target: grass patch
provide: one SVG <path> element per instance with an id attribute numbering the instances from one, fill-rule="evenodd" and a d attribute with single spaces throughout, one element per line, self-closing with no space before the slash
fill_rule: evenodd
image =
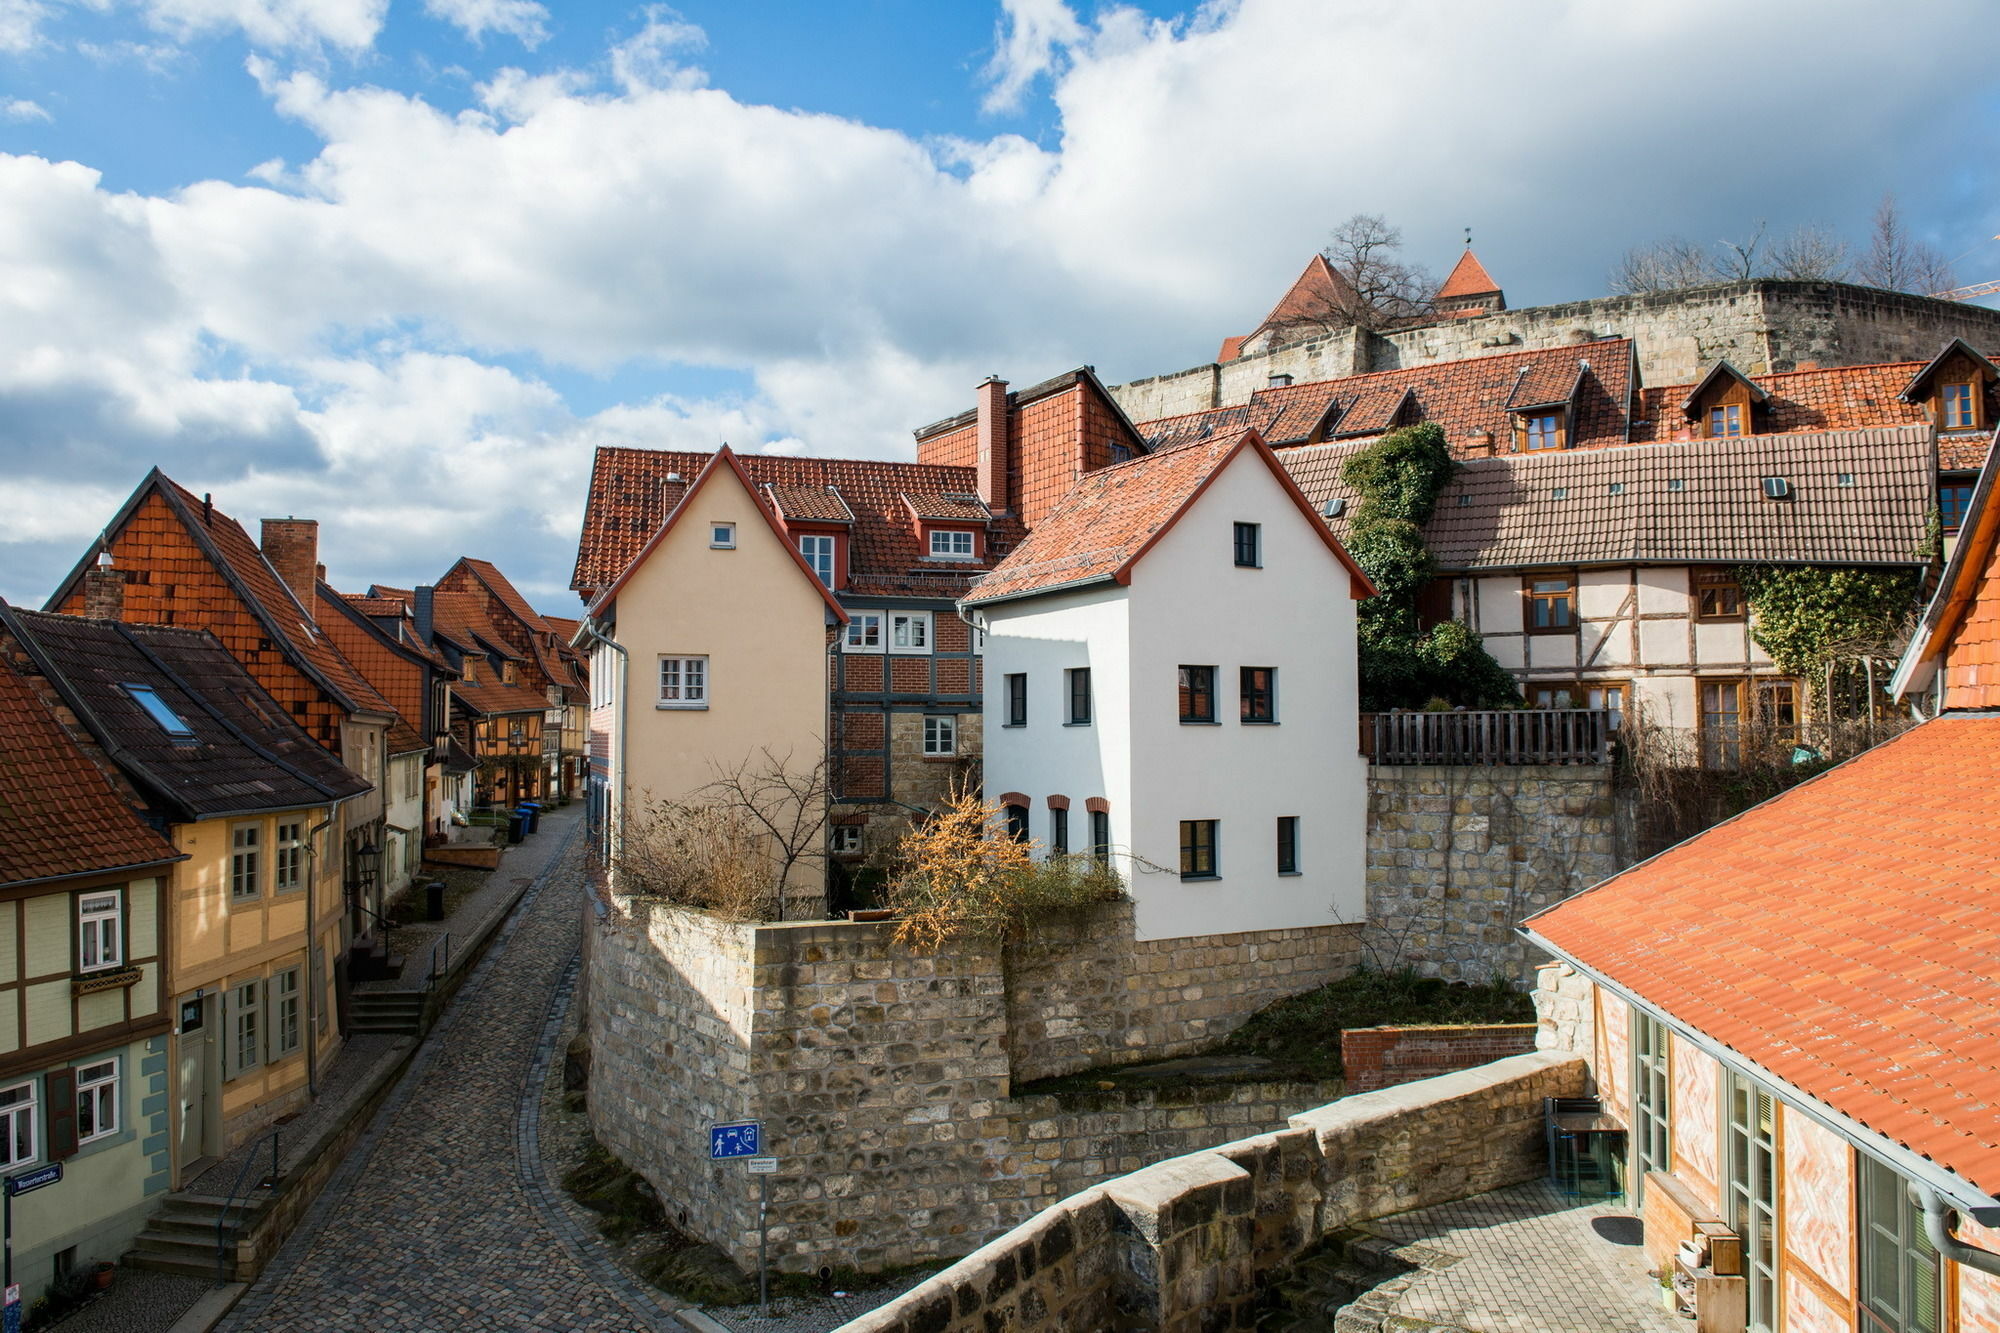
<path id="1" fill-rule="evenodd" d="M 1343 1077 L 1339 1045 L 1341 1029 L 1388 1025 L 1439 1026 L 1533 1022 L 1535 1017 L 1531 995 L 1501 981 L 1475 985 L 1419 976 L 1411 969 L 1389 973 L 1361 970 L 1331 984 L 1271 1004 L 1221 1043 L 1211 1054 L 1259 1056 L 1274 1061 L 1270 1077 L 1333 1079 Z"/>
<path id="2" fill-rule="evenodd" d="M 398 927 L 427 922 L 427 896 L 423 885 L 431 879 L 442 879 L 446 885 L 444 904 L 446 917 L 489 881 L 492 871 L 466 867 L 450 867 L 425 872 L 399 897 L 388 906 L 384 915 L 393 927 Z"/>

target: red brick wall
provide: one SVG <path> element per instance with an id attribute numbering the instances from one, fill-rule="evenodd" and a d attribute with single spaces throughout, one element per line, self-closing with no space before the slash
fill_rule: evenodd
<path id="1" fill-rule="evenodd" d="M 1348 1093 L 1361 1093 L 1477 1066 L 1498 1059 L 1531 1052 L 1535 1049 L 1535 1023 L 1444 1027 L 1382 1027 L 1342 1030 L 1341 1049 Z"/>
<path id="2" fill-rule="evenodd" d="M 977 465 L 977 428 L 975 423 L 954 431 L 919 441 L 917 459 L 919 463 L 971 468 Z"/>
<path id="3" fill-rule="evenodd" d="M 1069 491 L 1081 473 L 1081 401 L 1085 390 L 1079 385 L 1019 408 L 1014 425 L 1014 445 L 1019 476 L 1016 483 L 1017 509 L 1024 523 L 1032 526 L 1041 521 Z"/>

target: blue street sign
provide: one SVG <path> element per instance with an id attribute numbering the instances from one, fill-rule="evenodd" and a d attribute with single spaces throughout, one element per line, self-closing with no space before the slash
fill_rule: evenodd
<path id="1" fill-rule="evenodd" d="M 710 1160 L 719 1160 L 759 1156 L 761 1152 L 761 1122 L 740 1122 L 731 1124 L 713 1125 L 709 1128 Z"/>
<path id="2" fill-rule="evenodd" d="M 5 1178 L 5 1186 L 9 1196 L 17 1196 L 60 1181 L 63 1176 L 63 1163 L 55 1162 L 36 1169 Z"/>

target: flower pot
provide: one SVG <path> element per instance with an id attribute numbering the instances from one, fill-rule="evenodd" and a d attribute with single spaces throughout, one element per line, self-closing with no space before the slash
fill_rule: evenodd
<path id="1" fill-rule="evenodd" d="M 98 1290 L 107 1290 L 112 1283 L 115 1273 L 115 1264 L 108 1261 L 102 1261 L 97 1264 L 93 1271 L 93 1275 L 95 1286 Z"/>

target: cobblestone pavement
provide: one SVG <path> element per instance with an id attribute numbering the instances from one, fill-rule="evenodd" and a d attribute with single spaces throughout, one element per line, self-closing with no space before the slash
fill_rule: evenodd
<path id="1" fill-rule="evenodd" d="M 524 1088 L 538 1092 L 580 941 L 582 841 L 572 836 L 579 810 L 545 815 L 542 833 L 520 850 L 557 862 L 524 897 L 357 1147 L 279 1255 L 220 1328 L 234 1330 L 472 1330 L 476 1329 L 679 1330 L 678 1322 L 608 1265 L 592 1240 L 547 1210 L 537 1153 L 527 1153 L 533 1125 L 523 1120 Z M 511 855 L 499 875 L 532 873 L 527 855 Z"/>
<path id="2" fill-rule="evenodd" d="M 1491 1333 L 1670 1333 L 1690 1326 L 1659 1308 L 1657 1280 L 1649 1277 L 1636 1218 L 1624 1202 L 1584 1204 L 1565 1197 L 1543 1182 L 1531 1182 L 1448 1204 L 1369 1222 L 1365 1230 L 1456 1259 L 1413 1275 L 1393 1307 L 1394 1315 Z"/>
<path id="3" fill-rule="evenodd" d="M 110 1289 L 74 1314 L 49 1327 L 68 1333 L 153 1333 L 169 1327 L 215 1285 L 202 1278 L 119 1267 Z"/>

